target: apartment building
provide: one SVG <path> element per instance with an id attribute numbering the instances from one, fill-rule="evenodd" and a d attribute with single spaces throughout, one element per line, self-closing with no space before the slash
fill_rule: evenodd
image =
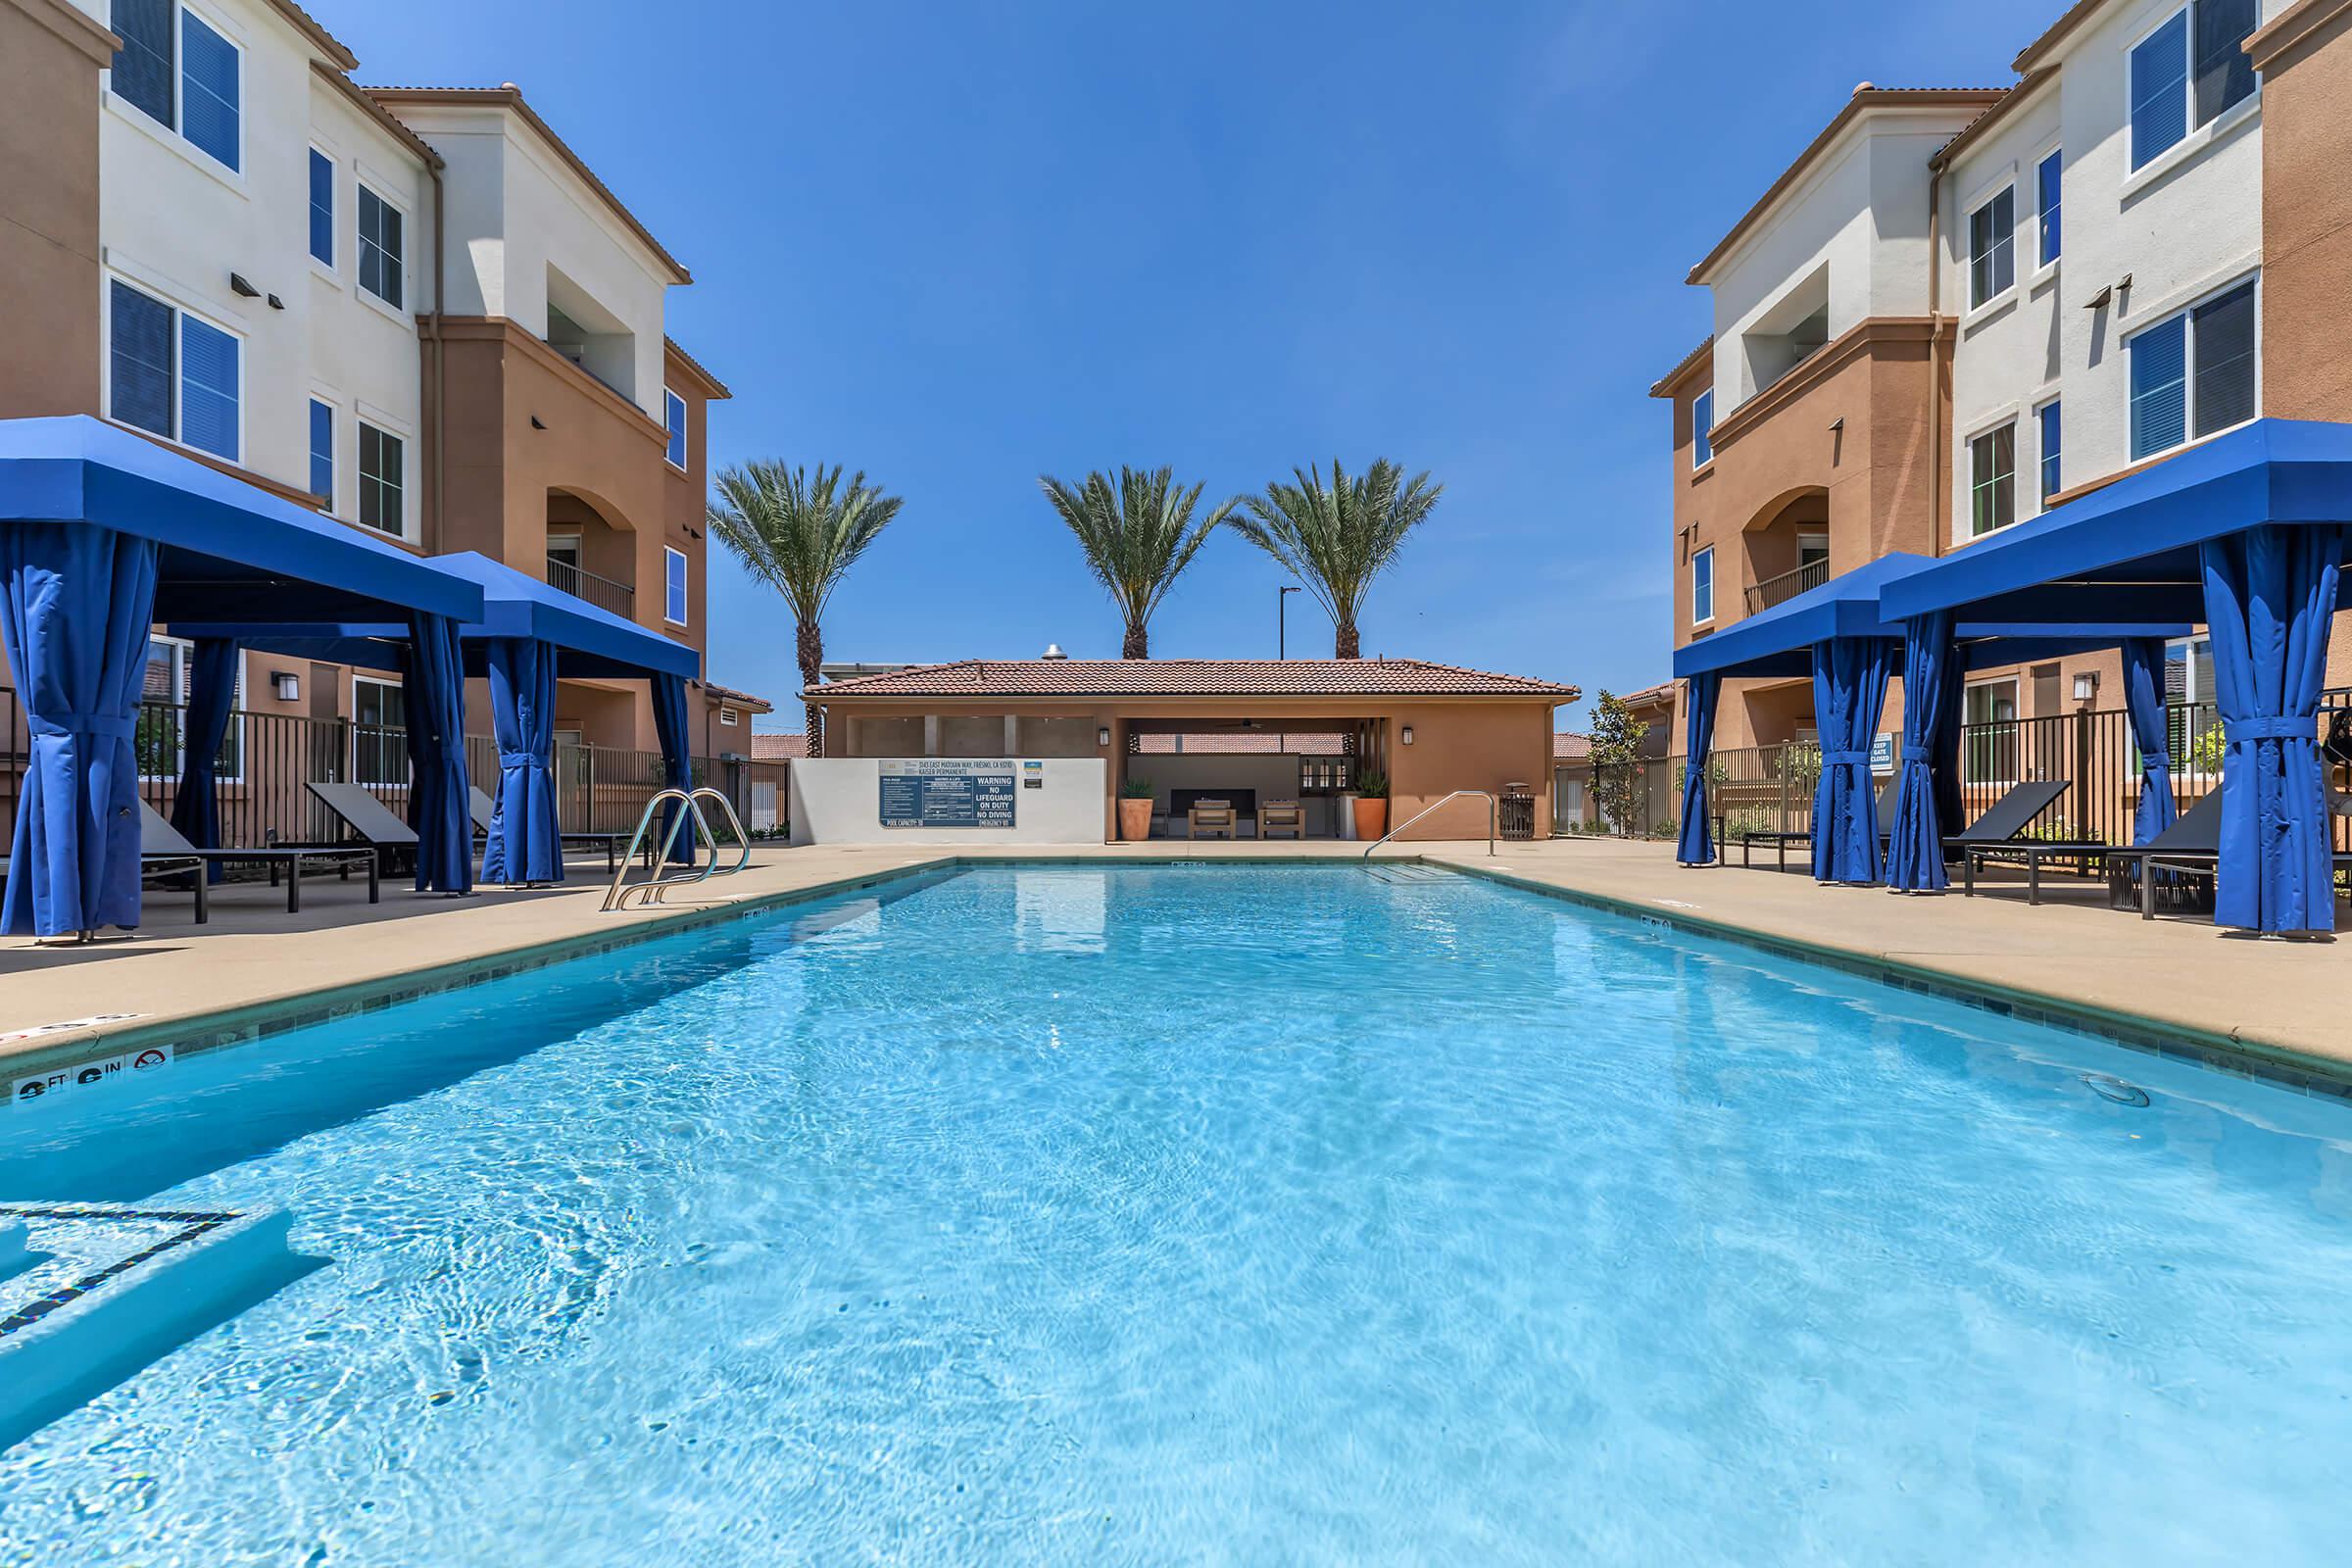
<path id="1" fill-rule="evenodd" d="M 13 302 L 36 330 L 10 334 L 0 369 L 0 416 L 93 412 L 242 478 L 424 554 L 474 550 L 704 651 L 707 410 L 727 388 L 664 334 L 666 292 L 692 278 L 511 85 L 486 91 L 362 88 L 352 53 L 291 0 L 0 0 L 11 165 L 41 172 L 0 196 L 0 241 L 41 292 Z M 399 682 L 391 674 L 250 655 L 238 707 L 377 726 L 401 722 Z M 559 735 L 576 742 L 648 751 L 656 745 L 649 697 L 616 683 L 565 681 L 559 692 Z M 755 697 L 706 686 L 693 731 L 720 750 L 746 756 Z M 151 649 L 150 695 L 184 698 L 186 650 L 159 635 Z M 488 703 L 476 689 L 467 727 L 487 733 Z"/>
<path id="2" fill-rule="evenodd" d="M 1673 406 L 1677 648 L 1885 553 L 1946 554 L 2263 414 L 2352 417 L 2352 357 L 2324 313 L 2352 303 L 2346 240 L 2346 6 L 2328 0 L 2082 0 L 2015 59 L 2016 81 L 1994 90 L 1889 91 L 1865 84 L 1769 193 L 1690 275 L 1715 299 L 1715 335 L 1651 389 Z M 1962 714 L 1972 724 L 2121 707 L 2116 655 L 1971 673 Z M 1811 738 L 1810 682 L 1727 682 L 1716 744 L 1730 750 Z M 2265 225 L 2285 211 L 2307 238 L 2292 318 L 2280 318 L 2266 270 Z M 2280 154 L 2268 58 L 2301 60 L 2294 151 Z M 2174 695 L 2194 702 L 2210 695 L 2210 660 L 2193 638 L 2174 649 Z M 2290 405 L 2269 394 L 2281 351 L 2310 362 Z M 1899 693 L 1890 695 L 1883 732 L 1900 731 Z"/>

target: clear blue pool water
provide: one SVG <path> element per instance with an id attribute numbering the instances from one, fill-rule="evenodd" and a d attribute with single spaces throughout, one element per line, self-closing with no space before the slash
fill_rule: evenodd
<path id="1" fill-rule="evenodd" d="M 0 1455 L 0 1561 L 31 1564 L 675 1565 L 1223 1562 L 2028 1563 L 2342 1562 L 2352 1433 L 2352 1111 L 2328 1102 L 1466 878 L 1394 884 L 1353 868 L 1079 869 L 987 868 L 787 910 L 184 1060 L 152 1082 L 0 1119 L 0 1196 L 286 1204 L 319 1269 Z M 2102 1099 L 2086 1072 L 2142 1087 L 2145 1108 Z"/>

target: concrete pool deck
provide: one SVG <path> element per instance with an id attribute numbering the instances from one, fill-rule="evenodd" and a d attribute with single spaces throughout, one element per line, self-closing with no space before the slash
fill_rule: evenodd
<path id="1" fill-rule="evenodd" d="M 734 906 L 822 895 L 922 867 L 999 859 L 1148 862 L 1270 859 L 1360 860 L 1361 846 L 1336 843 L 1155 843 L 957 850 L 856 846 L 761 847 L 744 873 L 675 890 L 668 905 L 604 914 L 602 859 L 558 890 L 483 892 L 467 899 L 421 897 L 390 884 L 373 907 L 356 884 L 306 882 L 304 911 L 288 916 L 281 894 L 255 884 L 216 888 L 210 925 L 191 925 L 184 896 L 155 895 L 140 932 L 76 948 L 0 938 L 0 1062 L 11 1078 L 158 1043 L 213 1044 L 522 965 L 721 916 Z M 2352 1069 L 2352 943 L 2259 941 L 2223 935 L 2203 919 L 2143 920 L 2106 908 L 2101 885 L 2057 879 L 2038 907 L 2000 883 L 1985 897 L 1901 898 L 1877 889 L 1823 888 L 1801 875 L 1731 868 L 1683 870 L 1665 844 L 1564 839 L 1500 846 L 1490 859 L 1484 843 L 1396 846 L 1381 854 L 1486 873 L 1695 928 L 1720 931 L 2100 1024 L 2297 1063 Z"/>

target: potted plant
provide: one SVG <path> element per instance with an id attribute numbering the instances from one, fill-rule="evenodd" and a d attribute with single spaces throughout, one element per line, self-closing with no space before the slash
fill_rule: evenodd
<path id="1" fill-rule="evenodd" d="M 1366 842 L 1379 840 L 1387 831 L 1389 782 L 1385 773 L 1375 769 L 1366 769 L 1356 779 L 1352 810 L 1357 839 Z"/>
<path id="2" fill-rule="evenodd" d="M 1141 841 L 1148 838 L 1155 796 L 1154 784 L 1149 778 L 1129 777 L 1122 783 L 1121 798 L 1117 803 L 1119 837 L 1122 841 Z"/>

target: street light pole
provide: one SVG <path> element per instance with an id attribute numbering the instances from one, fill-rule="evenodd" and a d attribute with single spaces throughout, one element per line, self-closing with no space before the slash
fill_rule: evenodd
<path id="1" fill-rule="evenodd" d="M 1302 591 L 1298 585 L 1280 587 L 1278 594 L 1278 660 L 1287 660 L 1287 599 L 1289 595 Z"/>

